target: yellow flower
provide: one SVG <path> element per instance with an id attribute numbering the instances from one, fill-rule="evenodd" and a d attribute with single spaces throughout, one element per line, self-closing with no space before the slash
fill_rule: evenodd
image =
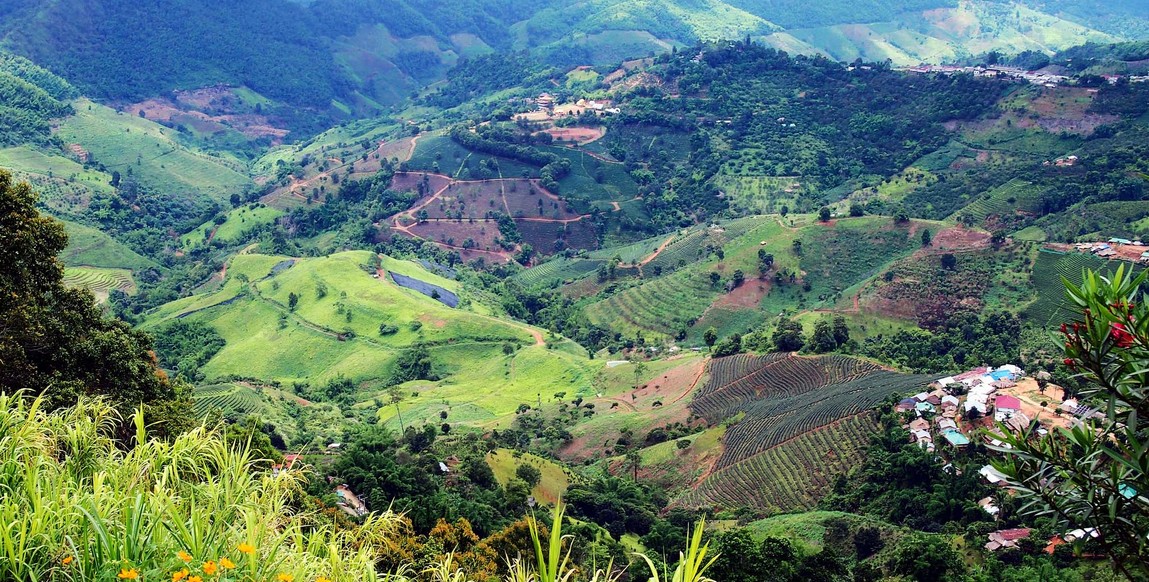
<path id="1" fill-rule="evenodd" d="M 320 576 L 316 578 L 315 582 L 334 582 L 330 579 L 324 576 L 320 575 Z"/>
<path id="2" fill-rule="evenodd" d="M 279 573 L 276 578 L 277 582 L 293 582 L 294 578 L 293 575 L 285 573 Z"/>
<path id="3" fill-rule="evenodd" d="M 218 567 L 216 561 L 208 561 L 203 564 L 202 568 L 205 574 L 210 575 L 215 575 L 218 571 Z"/>
<path id="4" fill-rule="evenodd" d="M 62 559 L 62 565 L 67 566 L 73 563 L 74 559 L 73 557 L 69 555 Z"/>
<path id="5" fill-rule="evenodd" d="M 202 582 L 202 578 L 201 577 L 197 575 L 192 575 L 188 580 L 188 582 Z"/>
<path id="6" fill-rule="evenodd" d="M 250 554 L 254 553 L 255 549 L 252 545 L 246 543 L 242 543 L 237 546 L 238 551 L 244 554 Z"/>
<path id="7" fill-rule="evenodd" d="M 172 573 L 172 582 L 179 582 L 188 578 L 189 576 L 189 572 L 187 568 L 184 568 L 179 571 Z"/>
<path id="8" fill-rule="evenodd" d="M 177 553 L 177 557 L 181 560 L 186 563 L 190 562 L 192 560 L 192 556 L 185 551 L 181 550 Z"/>
<path id="9" fill-rule="evenodd" d="M 233 569 L 236 567 L 235 563 L 226 557 L 221 557 L 219 561 L 220 566 L 226 569 Z"/>
<path id="10" fill-rule="evenodd" d="M 137 569 L 133 568 L 129 569 L 123 567 L 117 575 L 118 579 L 126 579 L 135 580 L 139 578 L 139 573 Z"/>

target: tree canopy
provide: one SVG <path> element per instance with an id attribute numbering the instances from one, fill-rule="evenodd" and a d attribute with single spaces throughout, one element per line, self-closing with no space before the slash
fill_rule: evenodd
<path id="1" fill-rule="evenodd" d="M 35 206 L 37 196 L 27 183 L 13 184 L 10 173 L 0 171 L 0 297 L 4 298 L 0 303 L 0 390 L 24 390 L 43 395 L 50 409 L 73 404 L 80 395 L 104 395 L 119 407 L 129 409 L 142 405 L 161 405 L 178 399 L 177 389 L 157 366 L 150 338 L 121 321 L 105 318 L 89 290 L 68 289 L 63 283 L 63 265 L 57 256 L 68 243 L 62 223 L 39 213 Z"/>

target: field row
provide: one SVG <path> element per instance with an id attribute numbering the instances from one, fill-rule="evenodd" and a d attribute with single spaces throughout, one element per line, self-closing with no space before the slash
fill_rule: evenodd
<path id="1" fill-rule="evenodd" d="M 1080 283 L 1083 270 L 1088 269 L 1099 271 L 1107 271 L 1108 261 L 1094 256 L 1081 253 L 1060 253 L 1043 250 L 1039 252 L 1032 272 L 1033 281 L 1038 297 L 1025 311 L 1025 316 L 1038 325 L 1057 324 L 1070 318 L 1072 313 L 1064 308 L 1065 298 L 1065 291 L 1062 276 L 1076 283 Z"/>
<path id="2" fill-rule="evenodd" d="M 587 307 L 587 316 L 593 324 L 616 329 L 621 326 L 653 331 L 669 335 L 690 326 L 709 306 L 717 292 L 701 274 L 685 271 L 644 283 Z"/>
<path id="3" fill-rule="evenodd" d="M 526 287 L 549 287 L 558 282 L 572 281 L 593 273 L 601 266 L 607 264 L 605 260 L 570 258 L 560 257 L 518 273 L 513 278 Z"/>
<path id="4" fill-rule="evenodd" d="M 196 414 L 201 416 L 218 409 L 225 415 L 234 414 L 250 414 L 264 409 L 264 402 L 260 395 L 249 389 L 241 387 L 225 387 L 221 390 L 218 386 L 205 390 L 197 389 L 193 396 L 193 403 Z"/>
<path id="5" fill-rule="evenodd" d="M 677 503 L 692 508 L 728 508 L 753 507 L 765 514 L 799 511 L 812 509 L 837 475 L 845 473 L 860 460 L 866 445 L 878 427 L 871 412 L 848 417 L 828 426 L 802 434 L 794 439 L 764 451 L 741 462 L 713 472 L 697 487 L 683 496 Z"/>
<path id="6" fill-rule="evenodd" d="M 812 358 L 772 354 L 741 359 L 728 365 L 719 360 L 708 381 L 692 404 L 696 412 L 709 419 L 715 420 L 728 416 L 749 402 L 768 397 L 791 397 L 828 385 L 846 383 L 878 371 L 879 367 L 869 362 L 845 356 L 835 355 Z"/>
<path id="7" fill-rule="evenodd" d="M 731 465 L 800 434 L 833 423 L 839 419 L 869 410 L 892 395 L 913 393 L 927 384 L 928 378 L 881 371 L 853 381 L 820 387 L 795 396 L 762 398 L 742 407 L 737 411 L 746 413 L 743 420 L 728 430 L 725 436 L 725 449 L 717 464 L 719 468 Z"/>

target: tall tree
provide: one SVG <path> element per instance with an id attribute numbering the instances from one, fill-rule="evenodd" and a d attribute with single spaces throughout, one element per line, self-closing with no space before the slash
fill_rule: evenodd
<path id="1" fill-rule="evenodd" d="M 44 395 L 50 408 L 72 405 L 80 395 L 104 395 L 125 413 L 142 404 L 151 415 L 150 421 L 171 424 L 186 415 L 187 398 L 158 367 L 149 337 L 118 320 L 106 319 L 89 291 L 67 288 L 63 282 L 63 266 L 57 256 L 68 244 L 62 223 L 40 214 L 35 207 L 37 196 L 27 183 L 14 184 L 9 173 L 0 170 L 0 298 L 0 390 L 23 390 Z"/>

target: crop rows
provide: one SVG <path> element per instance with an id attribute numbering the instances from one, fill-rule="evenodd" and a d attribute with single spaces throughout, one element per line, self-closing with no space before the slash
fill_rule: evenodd
<path id="1" fill-rule="evenodd" d="M 860 460 L 865 446 L 877 427 L 872 414 L 866 413 L 848 417 L 832 424 L 806 433 L 737 463 L 715 471 L 706 477 L 701 484 L 678 500 L 678 504 L 693 508 L 728 508 L 753 507 L 768 514 L 812 509 L 837 475 L 844 473 Z"/>
<path id="2" fill-rule="evenodd" d="M 132 290 L 135 286 L 128 272 L 89 268 L 65 268 L 64 284 L 68 286 L 88 289 L 95 293 L 108 293 L 114 289 L 118 289 L 126 292 Z"/>
<path id="3" fill-rule="evenodd" d="M 1040 326 L 1070 318 L 1070 313 L 1061 306 L 1065 300 L 1065 289 L 1061 277 L 1080 284 L 1082 269 L 1105 270 L 1108 261 L 1082 253 L 1069 253 L 1063 254 L 1046 251 L 1038 252 L 1032 275 L 1038 298 L 1026 309 L 1025 316 Z"/>
<path id="4" fill-rule="evenodd" d="M 703 277 L 687 272 L 683 272 L 650 281 L 593 304 L 587 308 L 588 318 L 597 325 L 617 329 L 620 325 L 665 334 L 671 334 L 692 324 L 710 304 L 716 292 Z"/>
<path id="5" fill-rule="evenodd" d="M 697 395 L 692 405 L 696 413 L 715 423 L 741 409 L 747 402 L 764 398 L 782 398 L 794 396 L 831 384 L 843 384 L 880 370 L 878 366 L 859 359 L 836 355 L 813 358 L 788 356 L 784 354 L 772 354 L 765 356 L 746 356 L 721 359 L 712 364 L 710 379 Z"/>
<path id="6" fill-rule="evenodd" d="M 225 386 L 219 387 L 207 387 L 203 389 L 197 389 L 193 396 L 194 409 L 197 414 L 202 415 L 216 409 L 220 410 L 224 413 L 250 413 L 260 411 L 263 407 L 263 402 L 259 395 L 246 388 Z"/>
<path id="7" fill-rule="evenodd" d="M 801 357 L 777 355 L 755 357 L 743 355 L 712 362 L 710 378 L 690 405 L 693 412 L 715 424 L 742 413 L 744 418 L 728 430 L 724 439 L 724 453 L 715 466 L 721 468 L 733 465 L 789 439 L 833 423 L 839 419 L 866 411 L 891 395 L 912 392 L 924 385 L 928 378 L 886 371 L 866 361 L 844 356 Z"/>
<path id="8" fill-rule="evenodd" d="M 1015 179 L 989 192 L 984 196 L 958 211 L 958 214 L 965 214 L 980 222 L 990 215 L 999 215 L 1012 214 L 1015 209 L 1030 210 L 1034 207 L 1038 199 L 1036 188 L 1030 183 L 1019 179 Z M 1011 204 L 1010 199 L 1015 200 Z"/>
<path id="9" fill-rule="evenodd" d="M 680 262 L 684 265 L 688 265 L 699 260 L 706 240 L 708 236 L 706 230 L 696 229 L 684 236 L 673 241 L 656 257 L 651 262 L 644 266 L 644 272 L 653 273 L 654 268 L 660 268 L 664 273 L 679 268 Z"/>
<path id="10" fill-rule="evenodd" d="M 919 390 L 930 378 L 880 371 L 849 382 L 825 385 L 796 395 L 762 398 L 740 408 L 745 414 L 744 420 L 730 429 L 725 436 L 726 450 L 716 466 L 727 466 L 800 434 L 830 424 L 841 418 L 869 410 L 891 395 L 910 393 Z"/>
<path id="11" fill-rule="evenodd" d="M 560 282 L 579 279 L 595 272 L 606 261 L 590 259 L 582 259 L 556 258 L 540 265 L 526 270 L 512 277 L 526 287 L 549 287 L 556 282 Z"/>

